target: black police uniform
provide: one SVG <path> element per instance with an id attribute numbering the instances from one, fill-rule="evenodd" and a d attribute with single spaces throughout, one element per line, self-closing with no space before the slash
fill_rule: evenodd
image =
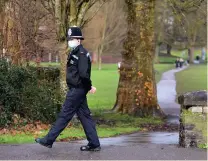
<path id="1" fill-rule="evenodd" d="M 66 81 L 69 88 L 82 88 L 88 91 L 90 90 L 92 85 L 91 82 L 90 78 L 91 74 L 91 60 L 90 55 L 86 49 L 81 45 L 80 45 L 73 50 L 72 50 L 68 57 L 67 62 L 67 70 Z"/>
<path id="2" fill-rule="evenodd" d="M 86 96 L 92 85 L 90 80 L 91 72 L 91 60 L 90 55 L 86 49 L 81 45 L 80 45 L 71 51 L 68 57 L 67 64 L 67 69 L 66 80 L 69 90 L 67 93 L 65 101 L 59 114 L 58 118 L 55 123 L 52 127 L 47 135 L 42 139 L 36 139 L 36 142 L 40 143 L 40 144 L 51 148 L 53 143 L 59 135 L 64 129 L 75 114 L 76 114 L 81 122 L 85 132 L 88 142 L 89 142 L 87 146 L 81 147 L 81 150 L 87 150 L 96 148 L 100 146 L 99 140 L 97 134 L 94 121 L 93 121 L 87 104 L 87 100 Z"/>

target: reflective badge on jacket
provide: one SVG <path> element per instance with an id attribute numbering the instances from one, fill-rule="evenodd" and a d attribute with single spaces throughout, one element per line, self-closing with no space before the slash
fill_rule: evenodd
<path id="1" fill-rule="evenodd" d="M 78 60 L 78 57 L 75 55 L 73 55 L 71 56 Z"/>
<path id="2" fill-rule="evenodd" d="M 74 61 L 72 60 L 70 60 L 70 64 L 74 64 Z"/>

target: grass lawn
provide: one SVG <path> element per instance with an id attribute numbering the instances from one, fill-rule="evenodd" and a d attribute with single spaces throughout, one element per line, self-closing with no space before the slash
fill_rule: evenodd
<path id="1" fill-rule="evenodd" d="M 157 124 L 161 124 L 163 120 L 155 118 L 136 118 L 131 116 L 114 113 L 108 114 L 110 113 L 103 113 L 104 110 L 108 110 L 112 108 L 115 102 L 117 86 L 118 84 L 119 75 L 117 71 L 117 64 L 103 64 L 103 68 L 100 72 L 95 65 L 92 68 L 92 80 L 93 84 L 97 89 L 97 93 L 93 95 L 88 95 L 88 103 L 90 108 L 96 117 L 102 119 L 107 120 L 113 123 L 113 125 L 104 124 L 100 124 L 97 128 L 99 137 L 106 137 L 115 136 L 121 134 L 129 133 L 141 130 L 140 129 L 139 125 L 144 123 Z M 34 138 L 37 137 L 32 134 L 21 134 L 13 135 L 9 134 L 0 135 L 0 143 L 30 143 L 34 142 Z M 62 132 L 58 139 L 75 139 L 84 138 L 85 135 L 80 125 L 78 126 L 74 126 L 67 129 Z M 156 78 L 157 82 L 160 80 L 162 73 L 175 67 L 171 64 L 155 64 L 155 69 L 159 72 L 156 74 Z M 46 131 L 41 131 L 43 132 L 37 136 L 42 136 L 46 134 Z"/>
<path id="2" fill-rule="evenodd" d="M 142 129 L 138 126 L 145 123 L 146 123 L 158 125 L 162 123 L 163 122 L 161 119 L 157 118 L 137 118 L 130 116 L 126 115 L 122 115 L 115 113 L 95 113 L 96 117 L 107 120 L 113 124 L 111 125 L 103 124 L 97 125 L 97 130 L 99 138 L 106 137 L 116 136 L 122 134 L 126 134 L 138 131 Z M 17 144 L 24 143 L 33 143 L 35 138 L 44 136 L 47 134 L 48 130 L 43 130 L 41 131 L 37 131 L 41 133 L 35 134 L 29 134 L 31 133 L 23 134 L 15 134 L 17 135 L 8 134 L 0 135 L 0 143 L 6 144 L 15 143 L 19 143 Z M 78 139 L 83 139 L 85 138 L 85 134 L 80 124 L 79 125 L 75 125 L 65 129 L 59 136 L 56 141 L 68 141 Z"/>
<path id="3" fill-rule="evenodd" d="M 9 134 L 1 135 L 0 138 L 0 143 L 3 144 L 10 144 L 15 143 L 19 144 L 26 143 L 33 143 L 35 138 L 38 136 L 39 137 L 45 136 L 47 133 L 47 131 L 39 131 L 42 133 L 38 135 L 28 134 L 21 134 L 13 135 Z M 105 127 L 105 128 L 97 126 L 97 131 L 100 138 L 105 137 L 109 137 L 119 135 L 124 133 L 128 133 L 135 132 L 139 130 L 139 127 L 114 127 L 108 128 L 110 127 Z M 62 133 L 61 133 L 57 139 L 57 141 L 59 141 L 63 139 L 66 140 L 84 139 L 85 138 L 85 134 L 82 128 L 83 127 L 73 127 L 65 129 Z"/>
<path id="4" fill-rule="evenodd" d="M 163 54 L 159 56 L 159 61 L 162 63 L 174 63 L 177 57 L 180 57 L 184 59 L 185 60 L 189 59 L 188 58 L 188 50 L 172 50 L 171 52 L 171 56 L 166 56 L 166 51 L 161 51 L 162 54 L 163 52 Z M 199 55 L 201 58 L 201 49 L 195 49 L 194 54 L 194 60 L 196 56 Z M 184 55 L 182 54 L 185 53 Z M 207 58 L 207 55 L 206 56 Z"/>
<path id="5" fill-rule="evenodd" d="M 45 67 L 59 67 L 60 65 L 60 63 L 52 62 L 51 63 L 47 62 L 42 62 L 41 61 L 40 66 Z M 37 63 L 32 61 L 30 63 L 31 66 L 37 66 Z"/>
<path id="6" fill-rule="evenodd" d="M 174 56 L 186 58 L 185 59 L 189 58 L 188 57 L 188 50 L 173 50 L 171 54 Z M 198 54 L 201 58 L 201 49 L 195 49 L 194 52 L 194 59 Z M 182 54 L 184 51 L 185 55 L 183 57 Z"/>
<path id="7" fill-rule="evenodd" d="M 161 63 L 165 63 L 174 64 L 176 59 L 178 58 L 174 56 L 160 56 L 159 59 L 160 64 Z"/>
<path id="8" fill-rule="evenodd" d="M 187 124 L 194 124 L 195 126 L 193 130 L 194 131 L 197 133 L 197 132 L 201 132 L 202 134 L 202 136 L 205 142 L 202 144 L 198 145 L 198 147 L 203 148 L 208 148 L 207 139 L 207 123 L 203 123 L 205 122 L 204 118 L 205 119 L 201 113 L 193 113 L 189 111 L 184 111 L 183 114 L 183 119 L 186 125 Z M 206 116 L 207 119 L 208 115 L 208 113 Z"/>
<path id="9" fill-rule="evenodd" d="M 191 65 L 190 67 L 180 72 L 176 73 L 177 87 L 176 89 L 178 94 L 180 94 L 186 92 L 198 90 L 207 90 L 207 65 Z"/>
<path id="10" fill-rule="evenodd" d="M 92 81 L 93 85 L 97 88 L 97 91 L 95 95 L 88 95 L 88 102 L 89 106 L 92 110 L 96 110 L 101 109 L 99 110 L 107 109 L 111 109 L 113 106 L 115 102 L 116 96 L 117 87 L 119 78 L 119 75 L 117 69 L 117 64 L 115 64 L 105 65 L 107 64 L 103 65 L 103 69 L 100 71 L 95 67 L 97 66 L 93 66 L 92 75 Z M 155 69 L 160 73 L 156 74 L 156 81 L 158 82 L 160 79 L 162 75 L 162 73 L 170 69 L 174 68 L 174 65 L 170 64 L 156 64 L 155 67 Z"/>

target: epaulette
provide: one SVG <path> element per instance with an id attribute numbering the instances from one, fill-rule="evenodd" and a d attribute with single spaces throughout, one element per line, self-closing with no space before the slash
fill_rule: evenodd
<path id="1" fill-rule="evenodd" d="M 80 51 L 80 54 L 83 54 L 87 56 L 88 58 L 90 56 L 89 52 L 88 52 L 84 50 Z"/>
<path id="2" fill-rule="evenodd" d="M 80 54 L 84 54 L 89 58 L 90 58 L 91 61 L 91 57 L 89 52 L 83 48 L 81 49 L 80 50 Z"/>

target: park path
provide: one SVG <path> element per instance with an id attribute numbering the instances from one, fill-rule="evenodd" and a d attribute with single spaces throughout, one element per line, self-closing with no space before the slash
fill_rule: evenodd
<path id="1" fill-rule="evenodd" d="M 175 123 L 179 124 L 180 106 L 176 101 L 177 92 L 176 91 L 176 84 L 175 73 L 179 72 L 187 68 L 186 65 L 185 67 L 177 69 L 173 69 L 163 73 L 162 77 L 158 84 L 157 85 L 157 95 L 159 104 L 161 108 L 168 117 L 168 121 L 171 123 Z"/>
<path id="2" fill-rule="evenodd" d="M 142 132 L 129 135 L 119 136 L 120 137 L 104 138 L 100 139 L 102 147 L 101 151 L 96 153 L 90 152 L 83 152 L 79 151 L 80 144 L 86 144 L 86 140 L 76 141 L 68 143 L 66 142 L 56 142 L 51 150 L 36 144 L 10 145 L 0 145 L 0 159 L 7 159 L 23 160 L 27 159 L 40 160 L 63 160 L 67 159 L 72 160 L 114 160 L 114 159 L 119 160 L 159 160 L 207 160 L 207 155 L 205 150 L 201 149 L 182 148 L 178 148 L 178 132 Z M 176 83 L 174 74 L 184 69 L 174 69 L 166 72 L 162 75 L 162 79 L 157 85 L 157 90 L 159 103 L 162 109 L 168 116 L 170 123 L 178 123 L 179 114 L 180 110 L 180 106 L 175 102 L 176 92 Z"/>

